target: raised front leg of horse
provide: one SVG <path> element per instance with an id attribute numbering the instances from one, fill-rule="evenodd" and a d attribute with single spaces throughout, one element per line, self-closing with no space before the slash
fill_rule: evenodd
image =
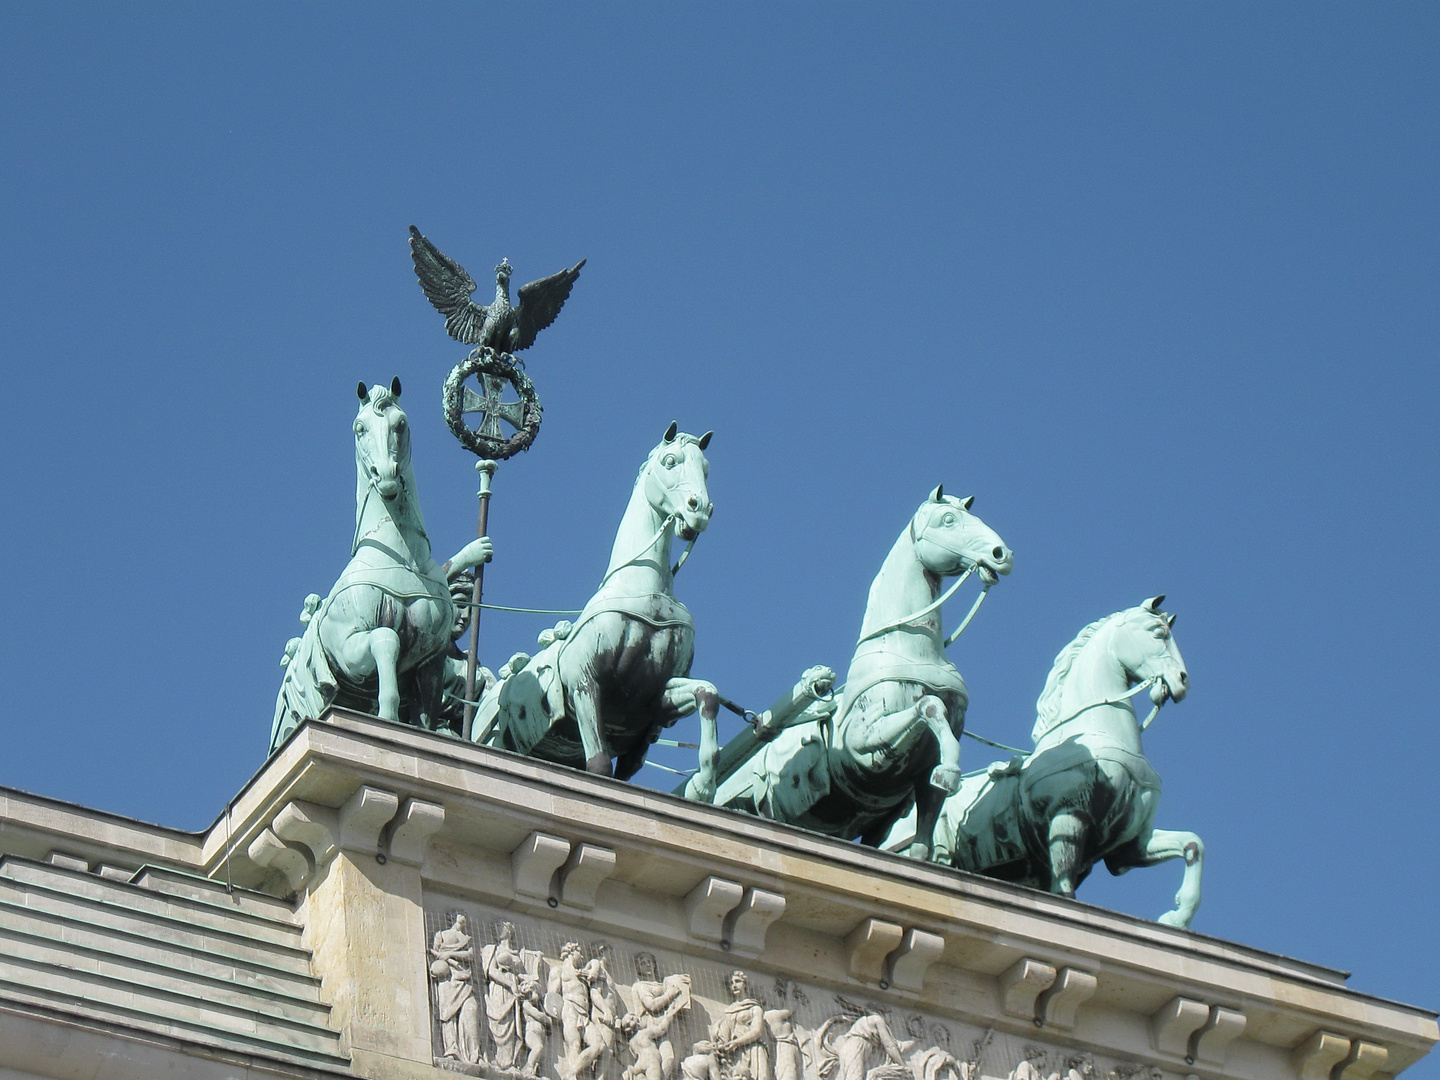
<path id="1" fill-rule="evenodd" d="M 914 787 L 917 811 L 915 838 L 907 851 L 907 856 L 923 861 L 930 859 L 934 830 L 945 798 L 958 790 L 960 782 L 960 748 L 944 702 L 938 696 L 927 694 L 909 708 L 880 716 L 863 725 L 846 725 L 845 744 L 857 757 L 868 756 L 881 768 L 890 760 L 907 756 L 927 733 L 934 737 L 941 761 L 933 768 L 927 778 L 917 776 Z M 887 823 L 862 837 L 862 842 L 876 847 L 888 833 L 891 822 Z"/>
<path id="2" fill-rule="evenodd" d="M 1152 829 L 1149 833 L 1106 857 L 1105 862 L 1111 873 L 1118 876 L 1135 867 L 1147 867 L 1178 858 L 1184 858 L 1185 870 L 1181 886 L 1175 897 L 1175 908 L 1159 917 L 1160 923 L 1181 928 L 1188 928 L 1201 902 L 1201 883 L 1204 853 L 1203 840 L 1194 832 Z"/>
<path id="3" fill-rule="evenodd" d="M 958 792 L 960 781 L 960 748 L 957 737 L 950 724 L 945 704 L 936 696 L 926 694 L 912 707 L 879 717 L 869 723 L 848 728 L 846 740 L 851 750 L 858 754 L 877 754 L 883 757 L 900 755 L 909 750 L 927 729 L 935 738 L 940 754 L 940 763 L 931 771 L 929 783 L 947 796 Z"/>
<path id="4" fill-rule="evenodd" d="M 378 679 L 377 714 L 381 719 L 398 722 L 400 718 L 400 701 L 398 671 L 400 652 L 400 639 L 395 630 L 382 625 L 372 630 L 355 632 L 347 636 L 336 651 L 341 664 L 348 675 L 366 678 L 373 673 Z"/>
<path id="5" fill-rule="evenodd" d="M 701 741 L 699 753 L 699 770 L 688 782 L 685 789 L 685 797 L 704 802 L 711 802 L 716 788 L 716 766 L 719 754 L 718 726 L 719 694 L 714 684 L 700 680 L 676 677 L 669 680 L 662 695 L 660 711 L 666 727 L 698 710 L 701 722 Z"/>

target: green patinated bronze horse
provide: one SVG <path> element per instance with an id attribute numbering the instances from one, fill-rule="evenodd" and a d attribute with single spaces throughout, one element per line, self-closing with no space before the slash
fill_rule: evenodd
<path id="1" fill-rule="evenodd" d="M 920 827 L 912 832 L 911 855 L 923 859 L 930 855 L 930 836 L 945 796 L 957 790 L 960 780 L 958 740 L 969 698 L 959 672 L 945 655 L 939 597 L 943 578 L 976 571 L 988 587 L 1013 568 L 1013 555 L 998 535 L 969 511 L 972 500 L 949 497 L 937 486 L 900 535 L 871 586 L 860 636 L 844 686 L 829 709 L 816 701 L 785 727 L 764 743 L 747 731 L 722 752 L 718 789 L 707 793 L 703 771 L 686 786 L 686 795 L 834 836 L 878 845 L 912 802 L 918 807 Z"/>
<path id="2" fill-rule="evenodd" d="M 286 647 L 286 668 L 272 726 L 271 753 L 303 721 L 317 718 L 333 704 L 434 730 L 442 730 L 442 691 L 449 648 L 457 632 L 456 606 L 451 594 L 452 581 L 462 572 L 491 558 L 489 538 L 471 541 L 443 566 L 435 564 L 418 503 L 407 418 L 399 406 L 400 384 L 396 378 L 389 387 L 359 385 L 360 408 L 354 423 L 356 472 L 356 526 L 349 563 L 323 602 L 307 602 L 304 635 Z"/>
<path id="3" fill-rule="evenodd" d="M 647 751 L 664 728 L 699 708 L 702 722 L 702 763 L 711 761 L 719 745 L 714 731 L 719 698 L 711 684 L 688 678 L 693 657 L 694 623 L 687 609 L 673 595 L 672 543 L 675 537 L 692 542 L 707 528 L 713 507 L 707 490 L 709 432 L 698 438 L 678 431 L 673 423 L 641 467 L 615 539 L 607 573 L 580 615 L 516 672 L 491 687 L 481 699 L 474 723 L 473 740 L 597 773 L 628 779 L 644 764 Z"/>
<path id="4" fill-rule="evenodd" d="M 1033 752 L 966 778 L 958 792 L 946 800 L 935 835 L 934 859 L 964 869 L 1070 896 L 1101 859 L 1113 875 L 1181 857 L 1187 865 L 1174 909 L 1159 918 L 1164 923 L 1187 928 L 1200 903 L 1203 845 L 1197 834 L 1153 828 L 1162 783 L 1144 756 L 1140 724 L 1129 700 L 1146 690 L 1157 709 L 1166 699 L 1181 701 L 1189 689 L 1188 674 L 1173 636 L 1174 616 L 1160 611 L 1163 595 L 1090 624 L 1059 654 L 1038 701 Z M 905 851 L 918 829 L 914 816 L 895 825 L 885 847 Z"/>

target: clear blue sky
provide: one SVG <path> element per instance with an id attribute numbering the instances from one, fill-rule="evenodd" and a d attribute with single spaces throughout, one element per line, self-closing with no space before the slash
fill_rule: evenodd
<path id="1" fill-rule="evenodd" d="M 403 379 L 424 511 L 443 558 L 473 531 L 474 469 L 438 416 L 442 376 L 463 355 L 417 289 L 404 240 L 412 221 L 480 277 L 505 254 L 523 281 L 590 259 L 562 317 L 529 354 L 546 415 L 536 449 L 500 468 L 488 597 L 503 604 L 578 607 L 598 580 L 637 465 L 672 418 L 695 434 L 710 428 L 714 519 L 679 582 L 698 624 L 696 673 L 761 708 L 813 663 L 846 666 L 871 575 L 930 487 L 978 496 L 974 509 L 1015 548 L 1016 564 L 953 654 L 972 689 L 971 728 L 1004 741 L 1025 740 L 1052 657 L 1086 622 L 1164 591 L 1195 688 L 1146 738 L 1165 787 L 1158 824 L 1200 832 L 1210 851 L 1199 931 L 1350 969 L 1357 988 L 1437 1007 L 1437 706 L 1437 212 L 1440 10 L 1433 5 L 488 5 L 9 5 L 0 8 L 0 337 L 9 468 L 0 525 L 1 783 L 187 828 L 204 827 L 263 759 L 285 642 L 307 592 L 325 592 L 345 561 L 352 527 L 354 382 Z M 1081 898 L 1149 917 L 1167 908 L 1180 873 L 1172 866 L 1086 882 Z M 484 624 L 487 663 L 532 644 L 542 620 L 494 614 Z M 991 756 L 967 741 L 967 768 Z"/>

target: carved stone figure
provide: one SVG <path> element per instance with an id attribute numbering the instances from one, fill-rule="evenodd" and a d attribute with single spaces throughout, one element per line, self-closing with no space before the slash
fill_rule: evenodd
<path id="1" fill-rule="evenodd" d="M 926 1018 L 917 1014 L 907 1018 L 906 1030 L 910 1038 L 902 1047 L 906 1055 L 906 1063 L 909 1069 L 911 1080 L 971 1080 L 966 1074 L 964 1065 L 951 1054 L 948 1029 L 941 1025 L 935 1025 L 933 1032 L 934 1041 L 931 1046 L 922 1048 L 926 1035 Z"/>
<path id="2" fill-rule="evenodd" d="M 614 1016 L 596 1011 L 597 1000 L 604 1002 L 604 993 L 592 994 L 592 980 L 599 982 L 605 977 L 601 960 L 584 961 L 584 950 L 578 942 L 567 942 L 560 951 L 560 963 L 551 967 L 546 1000 L 546 1012 L 560 1021 L 564 1052 L 557 1065 L 561 1080 L 572 1080 L 589 1075 L 598 1059 L 612 1045 Z"/>
<path id="3" fill-rule="evenodd" d="M 1174 909 L 1159 918 L 1165 924 L 1188 927 L 1200 902 L 1203 844 L 1195 833 L 1154 829 L 1161 783 L 1143 754 L 1142 731 L 1130 699 L 1145 690 L 1155 705 L 1186 697 L 1189 677 L 1172 632 L 1174 617 L 1161 611 L 1162 596 L 1088 625 L 1058 656 L 1038 702 L 1034 752 L 966 780 L 958 794 L 946 800 L 936 838 L 936 860 L 1069 896 L 1102 858 L 1113 875 L 1181 857 L 1187 865 Z M 900 851 L 916 828 L 909 819 L 896 825 L 885 847 Z"/>
<path id="4" fill-rule="evenodd" d="M 356 471 L 356 526 L 349 564 L 306 626 L 299 645 L 287 663 L 274 718 L 270 747 L 272 753 L 302 721 L 316 719 L 333 703 L 431 729 L 439 729 L 446 661 L 458 620 L 449 582 L 460 572 L 489 560 L 493 551 L 488 537 L 471 541 L 442 566 L 435 563 L 418 503 L 407 418 L 398 403 L 401 389 L 398 378 L 389 386 L 359 387 L 360 408 L 354 423 Z"/>
<path id="5" fill-rule="evenodd" d="M 1096 1073 L 1093 1056 L 1087 1053 L 1069 1055 L 1065 1060 L 1064 1065 L 1063 1080 L 1094 1080 Z"/>
<path id="6" fill-rule="evenodd" d="M 533 1014 L 537 995 L 540 954 L 531 950 L 521 951 L 516 946 L 516 930 L 513 923 L 503 922 L 496 942 L 482 948 L 482 973 L 485 984 L 485 1003 L 488 1026 L 495 1045 L 494 1064 L 501 1069 L 518 1069 L 533 1072 L 538 1055 L 529 1043 L 533 1041 L 535 1019 L 527 1018 L 526 1005 L 528 1001 Z M 532 1061 L 521 1063 L 522 1049 L 530 1049 Z M 539 1047 L 543 1053 L 543 1038 Z"/>
<path id="7" fill-rule="evenodd" d="M 910 1075 L 904 1050 L 895 1038 L 884 1015 L 871 1008 L 860 1007 L 842 1000 L 847 1013 L 826 1021 L 816 1037 L 825 1058 L 820 1067 L 821 1076 L 828 1080 L 895 1080 L 908 1079 Z"/>
<path id="8" fill-rule="evenodd" d="M 717 1049 L 713 1042 L 706 1040 L 700 1040 L 694 1043 L 692 1051 L 680 1064 L 681 1075 L 687 1080 L 723 1080 L 721 1073 Z"/>
<path id="9" fill-rule="evenodd" d="M 981 1068 L 985 1051 L 993 1039 L 994 1029 L 987 1029 L 980 1038 L 973 1040 L 970 1053 L 963 1065 L 962 1080 L 977 1080 L 981 1075 Z M 937 1044 L 943 1036 L 944 1045 L 948 1046 L 948 1032 L 942 1025 L 936 1025 Z"/>
<path id="10" fill-rule="evenodd" d="M 634 957 L 637 979 L 632 988 L 633 1012 L 625 1018 L 630 1049 L 637 1059 L 634 1068 L 641 1068 L 637 1076 L 643 1076 L 644 1080 L 671 1080 L 677 1063 L 675 1051 L 668 1034 L 675 1017 L 691 1005 L 691 980 L 689 974 L 679 973 L 659 979 L 657 961 L 652 953 L 643 951 Z M 639 1063 L 642 1051 L 646 1054 L 646 1064 L 642 1069 Z M 652 1076 L 651 1065 L 659 1072 Z M 649 1055 L 653 1047 L 653 1062 Z"/>
<path id="11" fill-rule="evenodd" d="M 1012 570 L 1013 555 L 996 533 L 968 511 L 972 500 L 947 497 L 936 487 L 900 535 L 871 586 L 860 637 L 836 715 L 818 714 L 808 723 L 789 727 L 722 777 L 713 802 L 838 837 L 877 845 L 913 802 L 919 807 L 919 822 L 908 851 L 914 858 L 929 858 L 932 829 L 944 798 L 960 787 L 959 743 L 968 697 L 962 678 L 943 651 L 939 593 L 943 577 L 976 571 L 987 586 Z"/>
<path id="12" fill-rule="evenodd" d="M 486 346 L 511 354 L 532 346 L 538 332 L 552 324 L 571 291 L 585 260 L 566 270 L 519 287 L 519 305 L 511 305 L 509 290 L 512 268 L 506 258 L 496 267 L 496 299 L 489 306 L 476 304 L 471 298 L 478 286 L 461 265 L 445 256 L 412 225 L 410 229 L 410 242 L 415 270 L 425 296 L 446 319 L 446 330 L 453 338 L 466 344 Z"/>
<path id="13" fill-rule="evenodd" d="M 479 1064 L 481 1058 L 479 1013 L 473 980 L 474 950 L 466 916 L 457 912 L 450 927 L 435 933 L 432 943 L 430 973 L 436 992 L 436 1012 L 441 1025 L 442 1056 L 469 1065 Z"/>
<path id="14" fill-rule="evenodd" d="M 1046 1049 L 1032 1044 L 1025 1046 L 1022 1059 L 1009 1074 L 1009 1080 L 1046 1080 L 1044 1069 L 1048 1054 Z"/>
<path id="15" fill-rule="evenodd" d="M 774 1080 L 770 1065 L 769 1030 L 766 1024 L 763 1005 L 751 996 L 748 977 L 743 971 L 735 970 L 729 975 L 728 988 L 732 999 L 716 1026 L 713 1039 L 725 1075 L 732 1080 L 747 1076 L 754 1080 Z"/>
<path id="16" fill-rule="evenodd" d="M 616 537 L 609 566 L 600 586 L 566 634 L 541 650 L 518 672 L 503 680 L 482 702 L 475 719 L 474 740 L 626 780 L 644 764 L 646 752 L 662 729 L 699 708 L 702 722 L 702 767 L 714 764 L 718 696 L 711 684 L 687 678 L 693 657 L 694 625 L 688 610 L 673 596 L 674 571 L 669 560 L 674 536 L 693 541 L 708 525 L 712 506 L 706 484 L 709 465 L 703 453 L 712 436 L 680 434 L 672 423 L 641 469 Z"/>

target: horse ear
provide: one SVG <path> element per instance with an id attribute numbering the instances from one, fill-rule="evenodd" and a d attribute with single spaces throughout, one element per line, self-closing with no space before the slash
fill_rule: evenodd
<path id="1" fill-rule="evenodd" d="M 697 444 L 699 449 L 703 451 L 707 448 L 713 435 L 713 430 L 704 433 L 699 439 Z"/>
<path id="2" fill-rule="evenodd" d="M 1142 607 L 1146 610 L 1152 613 L 1159 613 L 1161 606 L 1165 599 L 1165 594 L 1161 594 L 1144 601 Z"/>
<path id="3" fill-rule="evenodd" d="M 962 510 L 969 511 L 974 499 L 974 495 L 963 498 L 960 503 Z"/>
<path id="4" fill-rule="evenodd" d="M 677 422 L 672 420 L 663 437 L 663 441 L 667 443 L 672 442 L 676 437 L 678 430 L 678 426 Z"/>
<path id="5" fill-rule="evenodd" d="M 1172 630 L 1177 620 L 1177 615 L 1173 614 L 1166 615 L 1167 624 Z"/>
<path id="6" fill-rule="evenodd" d="M 936 487 L 930 494 L 929 501 L 938 502 L 944 502 L 943 484 Z"/>
<path id="7" fill-rule="evenodd" d="M 358 383 L 357 392 L 360 401 L 364 402 L 368 400 L 368 391 L 365 383 L 363 380 Z"/>
<path id="8" fill-rule="evenodd" d="M 391 389 L 392 396 L 397 399 L 401 396 L 402 388 L 398 375 L 392 378 Z"/>

